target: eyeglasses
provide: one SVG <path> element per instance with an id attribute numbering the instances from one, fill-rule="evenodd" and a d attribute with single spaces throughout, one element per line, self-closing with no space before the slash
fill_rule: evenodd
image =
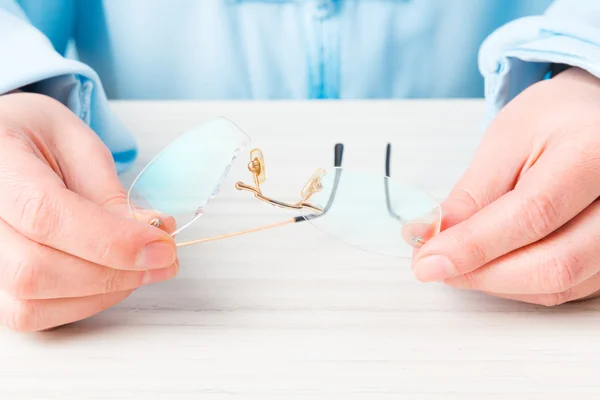
<path id="1" fill-rule="evenodd" d="M 442 217 L 441 206 L 423 191 L 410 184 L 390 179 L 391 145 L 387 145 L 385 161 L 385 175 L 378 176 L 342 167 L 344 147 L 341 143 L 334 146 L 334 167 L 317 169 L 301 189 L 299 200 L 294 203 L 277 200 L 265 194 L 262 189 L 267 179 L 264 155 L 260 149 L 251 149 L 248 170 L 252 176 L 252 185 L 239 181 L 234 186 L 239 191 L 248 193 L 261 202 L 281 208 L 296 211 L 299 215 L 283 221 L 246 230 L 189 241 L 175 241 L 178 247 L 188 246 L 306 221 L 325 233 L 347 244 L 370 252 L 393 257 L 410 258 L 415 250 L 440 231 Z M 218 118 L 195 128 L 182 135 L 152 159 L 134 180 L 128 192 L 128 203 L 132 217 L 165 229 L 174 237 L 201 217 L 208 203 L 217 196 L 232 166 L 252 140 L 232 122 L 224 118 Z M 149 216 L 144 210 L 156 210 L 162 217 Z"/>

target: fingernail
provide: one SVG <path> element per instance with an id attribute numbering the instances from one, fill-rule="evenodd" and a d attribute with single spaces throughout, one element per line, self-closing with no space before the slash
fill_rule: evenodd
<path id="1" fill-rule="evenodd" d="M 417 279 L 428 282 L 429 281 L 441 281 L 455 275 L 456 269 L 449 259 L 444 256 L 438 255 L 430 255 L 432 256 L 427 256 L 417 262 L 414 269 Z"/>
<path id="2" fill-rule="evenodd" d="M 173 278 L 177 275 L 178 267 L 177 265 L 171 267 L 146 271 L 143 278 L 143 285 L 146 285 L 155 283 L 169 280 Z"/>
<path id="3" fill-rule="evenodd" d="M 165 268 L 171 265 L 175 261 L 176 253 L 172 246 L 168 243 L 163 241 L 155 241 L 146 245 L 138 255 L 136 262 L 136 267 L 142 269 L 154 269 Z"/>

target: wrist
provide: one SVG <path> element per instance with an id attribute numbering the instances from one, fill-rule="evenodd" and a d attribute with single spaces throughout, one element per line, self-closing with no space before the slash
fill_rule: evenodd
<path id="1" fill-rule="evenodd" d="M 23 91 L 20 89 L 15 89 L 13 90 L 12 90 L 2 94 L 3 95 L 13 94 L 17 93 L 21 93 Z"/>
<path id="2" fill-rule="evenodd" d="M 594 75 L 587 71 L 578 67 L 568 67 L 562 71 L 556 76 L 554 76 L 552 80 L 562 81 L 563 80 L 568 80 L 572 82 L 577 82 L 589 84 L 599 84 L 600 82 L 598 78 Z"/>
<path id="3" fill-rule="evenodd" d="M 565 64 L 553 63 L 551 66 L 550 73 L 550 77 L 553 78 L 573 67 L 570 65 Z"/>

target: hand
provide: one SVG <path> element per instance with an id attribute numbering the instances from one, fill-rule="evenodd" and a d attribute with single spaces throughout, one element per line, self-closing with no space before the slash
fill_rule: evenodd
<path id="1" fill-rule="evenodd" d="M 600 203 L 596 201 L 600 195 L 600 80 L 580 69 L 572 68 L 550 80 L 539 82 L 520 94 L 500 112 L 490 126 L 470 166 L 442 206 L 445 215 L 441 233 L 429 241 L 417 252 L 413 262 L 413 269 L 418 279 L 424 281 L 440 281 L 457 288 L 478 290 L 500 297 L 548 306 L 596 296 L 600 288 Z"/>
<path id="2" fill-rule="evenodd" d="M 86 318 L 118 303 L 140 286 L 174 277 L 177 271 L 176 248 L 171 236 L 164 231 L 130 218 L 125 191 L 119 182 L 110 153 L 96 135 L 79 119 L 60 103 L 41 95 L 18 93 L 0 97 L 0 322 L 19 332 L 44 330 Z"/>

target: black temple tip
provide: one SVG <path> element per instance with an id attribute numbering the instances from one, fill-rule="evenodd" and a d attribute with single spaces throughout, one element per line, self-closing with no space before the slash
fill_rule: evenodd
<path id="1" fill-rule="evenodd" d="M 334 156 L 334 166 L 337 167 L 341 167 L 342 163 L 344 146 L 340 143 L 339 143 L 335 145 Z"/>
<path id="2" fill-rule="evenodd" d="M 385 171 L 386 177 L 388 177 L 389 178 L 391 174 L 390 168 L 391 162 L 391 143 L 388 143 L 386 147 L 386 154 Z"/>

